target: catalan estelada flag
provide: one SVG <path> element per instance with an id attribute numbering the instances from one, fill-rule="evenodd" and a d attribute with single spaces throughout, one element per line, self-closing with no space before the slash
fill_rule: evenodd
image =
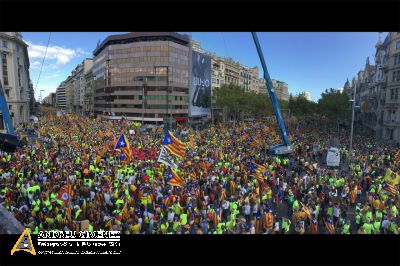
<path id="1" fill-rule="evenodd" d="M 397 193 L 397 189 L 392 184 L 388 183 L 384 183 L 382 186 L 383 190 L 384 190 L 388 192 L 393 196 Z"/>
<path id="2" fill-rule="evenodd" d="M 62 186 L 60 189 L 59 196 L 58 194 L 58 199 L 64 201 L 62 202 L 67 203 L 72 195 L 73 195 L 72 188 L 71 184 L 70 183 L 69 177 L 67 177 L 67 185 Z"/>
<path id="3" fill-rule="evenodd" d="M 334 222 L 330 219 L 328 219 L 326 223 L 326 228 L 328 233 L 331 234 L 335 234 L 335 229 L 333 223 Z"/>
<path id="4" fill-rule="evenodd" d="M 170 153 L 178 157 L 183 158 L 185 155 L 186 144 L 177 139 L 169 130 L 166 134 L 162 144 L 170 151 Z"/>
<path id="5" fill-rule="evenodd" d="M 189 146 L 190 148 L 194 148 L 195 146 L 194 142 L 194 138 L 192 134 L 189 138 L 190 142 Z"/>
<path id="6" fill-rule="evenodd" d="M 267 170 L 266 167 L 263 166 L 258 164 L 252 163 L 251 168 L 250 174 L 251 174 L 258 180 L 262 182 L 264 182 L 264 177 L 263 179 L 264 174 L 266 171 Z"/>
<path id="7" fill-rule="evenodd" d="M 118 149 L 122 150 L 123 153 L 126 161 L 128 162 L 132 160 L 133 158 L 133 154 L 132 149 L 127 138 L 123 135 L 125 134 L 121 134 L 120 138 L 119 138 L 115 147 L 114 150 L 118 150 Z"/>
<path id="8" fill-rule="evenodd" d="M 168 185 L 174 186 L 183 187 L 183 181 L 173 169 L 170 169 L 170 170 L 166 179 Z"/>

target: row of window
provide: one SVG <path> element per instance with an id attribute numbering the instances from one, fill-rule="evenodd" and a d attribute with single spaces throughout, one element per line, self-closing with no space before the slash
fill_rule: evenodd
<path id="1" fill-rule="evenodd" d="M 156 75 L 166 75 L 168 72 L 168 67 L 136 67 L 118 68 L 112 67 L 111 70 L 111 74 L 128 73 L 148 73 Z M 181 71 L 178 69 L 174 70 L 177 71 Z"/>
<path id="2" fill-rule="evenodd" d="M 7 54 L 6 53 L 2 53 L 1 57 L 3 73 L 3 81 L 5 86 L 9 85 L 8 74 L 7 58 Z"/>
<path id="3" fill-rule="evenodd" d="M 142 104 L 135 104 L 137 105 L 131 104 L 94 104 L 94 107 L 101 108 L 124 108 L 141 109 L 143 108 Z M 149 105 L 149 104 L 145 106 L 145 109 L 157 109 L 161 110 L 172 109 L 186 109 L 189 107 L 186 105 Z"/>
<path id="4" fill-rule="evenodd" d="M 2 47 L 8 49 L 9 48 L 8 43 L 8 41 L 7 40 L 3 40 L 2 43 Z M 16 50 L 18 53 L 20 50 L 20 49 L 19 45 L 15 44 Z"/>
<path id="5" fill-rule="evenodd" d="M 400 98 L 398 98 L 399 96 L 399 88 L 392 88 L 390 91 L 390 99 L 392 100 L 396 100 Z"/>
<path id="6" fill-rule="evenodd" d="M 392 78 L 392 82 L 399 81 L 400 81 L 400 70 L 398 71 L 394 71 L 393 74 Z"/>
<path id="7" fill-rule="evenodd" d="M 96 93 L 113 93 L 119 91 L 139 91 L 141 92 L 143 88 L 142 86 L 128 86 L 126 87 L 116 87 L 104 88 L 96 89 Z M 164 93 L 167 89 L 168 88 L 170 92 L 183 92 L 187 93 L 188 92 L 188 88 L 169 87 L 165 86 L 148 86 L 150 87 L 146 87 L 146 91 L 164 91 Z"/>
<path id="8" fill-rule="evenodd" d="M 172 46 L 162 45 L 160 46 L 138 46 L 122 49 L 110 49 L 112 48 L 116 48 L 119 46 L 110 46 L 109 53 L 112 54 L 126 54 L 130 53 L 149 52 L 170 52 L 179 54 L 184 55 L 188 55 L 188 51 L 178 48 Z"/>
<path id="9" fill-rule="evenodd" d="M 220 79 L 222 80 L 218 79 L 212 78 L 212 83 L 215 84 L 219 84 L 217 85 L 221 84 L 224 84 L 224 80 Z"/>
<path id="10" fill-rule="evenodd" d="M 174 75 L 168 79 L 166 76 L 149 76 L 148 75 L 147 80 L 143 77 L 137 76 L 133 77 L 126 75 L 122 75 L 124 76 L 115 76 L 111 78 L 111 84 L 124 84 L 134 82 L 161 82 L 166 83 L 167 81 L 172 82 L 187 84 L 188 80 L 188 79 L 180 75 Z"/>
<path id="11" fill-rule="evenodd" d="M 96 100 L 106 100 L 110 101 L 115 100 L 122 100 L 120 99 L 127 100 L 142 100 L 143 96 L 141 95 L 112 95 L 110 96 L 103 96 L 95 97 Z M 146 95 L 144 98 L 148 100 L 153 100 L 166 101 L 168 96 L 164 95 Z M 188 96 L 179 96 L 169 95 L 168 98 L 169 100 L 174 101 L 172 100 L 179 101 L 183 101 L 188 102 Z"/>
<path id="12" fill-rule="evenodd" d="M 126 54 L 131 53 L 150 52 L 168 52 L 168 46 L 141 46 L 139 47 L 134 47 L 123 49 L 111 49 L 109 50 L 109 54 Z"/>
<path id="13" fill-rule="evenodd" d="M 395 58 L 394 63 L 395 65 L 400 64 L 400 54 L 398 55 L 396 55 Z"/>

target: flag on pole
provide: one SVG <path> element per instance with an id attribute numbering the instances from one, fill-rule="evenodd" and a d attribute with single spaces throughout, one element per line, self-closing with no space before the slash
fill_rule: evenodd
<path id="1" fill-rule="evenodd" d="M 176 169 L 179 167 L 172 161 L 172 157 L 168 152 L 168 150 L 163 147 L 162 146 L 158 160 L 158 162 L 164 163 L 165 164 Z"/>
<path id="2" fill-rule="evenodd" d="M 170 169 L 170 170 L 166 179 L 168 185 L 174 186 L 183 187 L 183 181 L 173 169 Z"/>
<path id="3" fill-rule="evenodd" d="M 194 142 L 194 138 L 192 134 L 189 138 L 190 142 L 190 143 L 189 147 L 192 148 L 196 147 L 195 146 Z"/>
<path id="4" fill-rule="evenodd" d="M 166 131 L 165 137 L 162 144 L 174 155 L 178 157 L 183 158 L 185 155 L 185 151 L 186 147 L 185 143 L 184 143 L 180 141 L 169 131 L 167 133 Z"/>
<path id="5" fill-rule="evenodd" d="M 132 160 L 133 158 L 133 154 L 132 149 L 127 138 L 123 135 L 125 134 L 121 134 L 120 138 L 119 138 L 115 147 L 114 150 L 118 150 L 118 149 L 122 150 L 123 153 L 126 161 L 128 162 Z"/>

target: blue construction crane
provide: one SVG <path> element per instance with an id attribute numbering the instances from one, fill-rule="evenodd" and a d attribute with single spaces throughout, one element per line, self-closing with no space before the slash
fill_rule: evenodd
<path id="1" fill-rule="evenodd" d="M 280 132 L 282 143 L 278 145 L 270 147 L 270 151 L 271 155 L 276 156 L 284 155 L 293 152 L 293 150 L 286 130 L 284 121 L 280 112 L 279 103 L 276 96 L 274 92 L 273 84 L 268 72 L 264 58 L 259 42 L 256 32 L 252 32 L 252 34 L 257 50 L 262 66 L 264 74 L 264 77 L 266 81 L 266 85 L 272 104 L 277 122 Z"/>
<path id="2" fill-rule="evenodd" d="M 0 110 L 1 110 L 4 123 L 7 132 L 6 134 L 0 133 L 0 150 L 8 152 L 14 152 L 17 147 L 20 143 L 19 136 L 15 134 L 12 122 L 8 108 L 8 104 L 5 98 L 4 90 L 1 81 L 0 82 Z"/>

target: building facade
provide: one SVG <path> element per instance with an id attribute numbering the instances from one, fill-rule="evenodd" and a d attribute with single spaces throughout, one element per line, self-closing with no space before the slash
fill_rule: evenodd
<path id="1" fill-rule="evenodd" d="M 65 95 L 66 103 L 65 107 L 67 112 L 72 113 L 73 113 L 74 101 L 74 81 L 72 76 L 70 74 L 65 81 Z"/>
<path id="2" fill-rule="evenodd" d="M 173 118 L 178 121 L 186 120 L 188 116 L 189 56 L 190 36 L 169 32 L 142 32 L 108 36 L 94 51 L 93 70 L 94 112 L 107 118 L 122 117 L 132 120 L 155 123 L 161 122 L 168 118 Z"/>
<path id="3" fill-rule="evenodd" d="M 93 59 L 85 58 L 81 64 L 77 65 L 70 75 L 63 83 L 65 90 L 65 98 L 66 102 L 65 107 L 68 112 L 72 113 L 83 114 L 85 111 L 85 98 L 87 82 L 87 78 L 92 76 L 88 73 L 91 73 L 93 64 Z"/>
<path id="4" fill-rule="evenodd" d="M 52 107 L 56 107 L 56 93 L 51 93 L 43 99 L 43 104 L 46 104 Z"/>
<path id="5" fill-rule="evenodd" d="M 282 81 L 272 79 L 272 83 L 275 91 L 276 96 L 279 100 L 283 100 L 287 101 L 289 100 L 288 85 L 288 84 Z"/>
<path id="6" fill-rule="evenodd" d="M 355 104 L 361 108 L 355 109 L 355 122 L 365 134 L 375 137 L 378 140 L 384 140 L 396 143 L 400 143 L 400 33 L 396 32 L 390 32 L 382 43 L 380 36 L 376 46 L 375 61 L 375 65 L 370 64 L 369 58 L 367 58 L 364 69 L 359 71 L 356 77 L 353 78 L 351 83 L 347 80 L 344 86 L 344 90 L 352 100 L 355 92 Z"/>
<path id="7" fill-rule="evenodd" d="M 63 110 L 66 110 L 66 91 L 65 82 L 62 82 L 58 87 L 56 90 L 56 108 Z"/>
<path id="8" fill-rule="evenodd" d="M 225 66 L 224 59 L 220 57 L 210 54 L 208 55 L 211 55 L 212 61 L 212 93 L 215 88 L 220 88 L 221 85 L 225 83 Z"/>
<path id="9" fill-rule="evenodd" d="M 19 32 L 0 32 L 0 54 L 1 58 L 0 75 L 0 82 L 2 83 L 5 93 L 5 97 L 7 102 L 14 126 L 16 126 L 22 122 L 27 122 L 29 119 L 30 111 L 32 110 L 33 86 L 30 86 L 31 83 L 29 73 L 29 68 L 30 64 L 27 49 L 28 45 L 23 41 L 22 36 Z"/>
<path id="10" fill-rule="evenodd" d="M 239 86 L 240 78 L 240 73 L 241 67 L 240 63 L 232 60 L 232 59 L 229 58 L 225 60 L 225 82 L 223 83 L 235 85 Z"/>
<path id="11" fill-rule="evenodd" d="M 85 82 L 84 101 L 84 113 L 87 114 L 93 114 L 94 112 L 94 101 L 93 82 L 93 73 L 91 68 L 85 75 Z"/>

